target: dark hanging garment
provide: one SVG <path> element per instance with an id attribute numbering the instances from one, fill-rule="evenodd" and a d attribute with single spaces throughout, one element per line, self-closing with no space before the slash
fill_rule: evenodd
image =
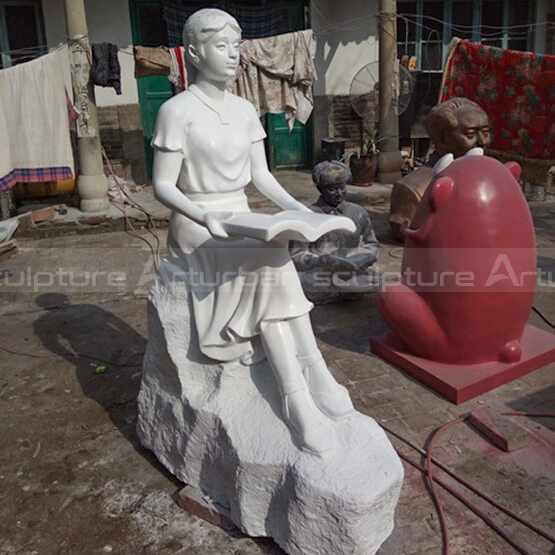
<path id="1" fill-rule="evenodd" d="M 92 44 L 92 55 L 93 59 L 90 71 L 90 78 L 92 83 L 104 87 L 113 87 L 119 96 L 121 93 L 121 71 L 118 56 L 118 49 L 117 45 L 109 43 Z"/>

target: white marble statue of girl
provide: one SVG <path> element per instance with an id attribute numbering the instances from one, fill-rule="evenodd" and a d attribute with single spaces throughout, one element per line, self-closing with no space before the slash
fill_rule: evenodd
<path id="1" fill-rule="evenodd" d="M 217 9 L 202 9 L 191 15 L 184 26 L 183 36 L 190 87 L 169 100 L 160 109 L 152 142 L 154 149 L 153 184 L 156 197 L 172 210 L 168 239 L 169 258 L 188 273 L 192 300 L 192 318 L 197 329 L 201 351 L 215 361 L 231 361 L 247 356 L 251 350 L 251 339 L 260 334 L 266 356 L 273 370 L 281 396 L 283 416 L 303 450 L 318 454 L 333 449 L 335 438 L 328 419 L 347 417 L 354 410 L 346 388 L 337 383 L 329 371 L 317 346 L 308 314 L 313 306 L 304 295 L 286 245 L 277 242 L 265 243 L 250 238 L 230 239 L 221 223 L 234 212 L 249 211 L 244 189 L 250 181 L 266 196 L 283 209 L 309 211 L 282 188 L 268 170 L 263 141 L 265 134 L 252 103 L 226 91 L 226 82 L 234 76 L 239 62 L 240 27 L 232 15 Z"/>

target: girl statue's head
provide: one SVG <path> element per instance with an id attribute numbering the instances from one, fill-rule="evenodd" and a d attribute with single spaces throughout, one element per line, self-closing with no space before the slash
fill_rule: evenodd
<path id="1" fill-rule="evenodd" d="M 183 41 L 187 66 L 187 79 L 189 83 L 194 82 L 199 72 L 211 80 L 220 81 L 226 81 L 234 76 L 239 62 L 239 44 L 241 37 L 241 28 L 233 16 L 222 10 L 210 8 L 196 11 L 187 19 L 183 29 Z"/>

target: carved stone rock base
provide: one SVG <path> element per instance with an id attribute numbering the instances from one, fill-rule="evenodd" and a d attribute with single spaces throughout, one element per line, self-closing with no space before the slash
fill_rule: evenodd
<path id="1" fill-rule="evenodd" d="M 200 353 L 195 331 L 189 316 L 189 299 L 186 285 L 172 274 L 172 267 L 164 260 L 165 279 L 159 277 L 149 297 L 148 310 L 149 336 L 138 403 L 139 410 L 137 430 L 142 444 L 154 452 L 163 465 L 180 480 L 199 489 L 214 503 L 228 510 L 232 522 L 248 535 L 272 537 L 289 554 L 369 554 L 375 552 L 392 531 L 394 511 L 399 495 L 403 477 L 403 467 L 384 433 L 373 419 L 358 413 L 343 421 L 328 423 L 337 435 L 338 448 L 329 455 L 321 457 L 302 452 L 282 419 L 279 394 L 271 371 L 263 355 L 259 341 L 254 341 L 254 362 L 216 363 Z"/>

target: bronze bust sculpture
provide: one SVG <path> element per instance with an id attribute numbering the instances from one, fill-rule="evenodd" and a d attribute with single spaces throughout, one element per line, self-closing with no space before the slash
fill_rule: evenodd
<path id="1" fill-rule="evenodd" d="M 473 147 L 487 147 L 490 143 L 490 126 L 487 114 L 478 104 L 466 98 L 455 97 L 433 107 L 426 120 L 426 128 L 435 148 L 435 152 L 430 161 L 430 166 L 424 166 L 406 175 L 395 183 L 391 195 L 389 220 L 394 236 L 404 243 L 404 237 L 401 231 L 403 224 L 411 221 L 417 206 L 430 182 L 432 177 L 432 167 L 439 158 L 448 153 L 452 153 L 456 158 L 462 156 Z"/>

